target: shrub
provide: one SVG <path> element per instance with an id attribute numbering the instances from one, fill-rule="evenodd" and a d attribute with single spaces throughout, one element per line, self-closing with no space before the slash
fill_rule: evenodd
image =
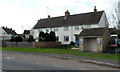
<path id="1" fill-rule="evenodd" d="M 69 45 L 72 46 L 76 45 L 75 44 L 75 42 L 71 41 Z"/>
<path id="2" fill-rule="evenodd" d="M 45 37 L 45 35 L 43 31 L 42 30 L 39 34 L 39 42 L 44 41 Z"/>
<path id="3" fill-rule="evenodd" d="M 39 42 L 46 41 L 44 42 L 52 41 L 50 42 L 55 42 L 56 40 L 55 32 L 52 31 L 49 33 L 46 32 L 45 34 L 42 30 L 39 34 Z"/>
<path id="4" fill-rule="evenodd" d="M 13 35 L 10 41 L 13 42 L 15 41 L 15 39 Z"/>
<path id="5" fill-rule="evenodd" d="M 15 42 L 22 42 L 23 40 L 24 39 L 20 36 L 16 36 L 14 39 Z"/>
<path id="6" fill-rule="evenodd" d="M 31 34 L 27 40 L 29 42 L 34 42 L 35 40 Z"/>
<path id="7" fill-rule="evenodd" d="M 55 32 L 51 31 L 50 34 L 50 40 L 51 42 L 55 42 L 56 41 L 56 37 Z"/>
<path id="8" fill-rule="evenodd" d="M 50 35 L 46 32 L 44 35 L 45 40 L 46 42 L 50 41 Z"/>

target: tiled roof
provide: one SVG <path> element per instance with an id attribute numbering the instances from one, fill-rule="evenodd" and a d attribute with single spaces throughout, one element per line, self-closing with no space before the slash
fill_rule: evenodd
<path id="1" fill-rule="evenodd" d="M 89 29 L 83 29 L 83 30 L 80 34 L 80 36 L 102 36 L 106 30 L 108 28 L 93 28 Z"/>
<path id="2" fill-rule="evenodd" d="M 110 33 L 113 34 L 117 34 L 117 31 L 119 31 L 115 28 L 109 28 Z"/>
<path id="3" fill-rule="evenodd" d="M 3 27 L 1 28 L 8 34 L 12 34 L 16 35 L 17 34 L 14 29 L 13 31 L 12 28 L 9 28 L 5 27 L 7 28 Z"/>
<path id="4" fill-rule="evenodd" d="M 24 33 L 22 34 L 30 34 L 30 30 L 24 30 Z"/>
<path id="5" fill-rule="evenodd" d="M 96 11 L 98 12 L 93 12 L 80 14 L 70 15 L 66 18 L 68 19 L 64 19 L 65 16 L 56 17 L 43 19 L 38 20 L 37 24 L 34 26 L 34 29 L 41 28 L 43 28 L 55 27 L 68 26 L 80 25 L 89 24 L 95 24 L 99 23 L 101 17 L 104 11 Z"/>

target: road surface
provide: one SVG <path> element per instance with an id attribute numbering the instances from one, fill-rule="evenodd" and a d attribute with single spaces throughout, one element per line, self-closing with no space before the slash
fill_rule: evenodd
<path id="1" fill-rule="evenodd" d="M 86 63 L 77 61 L 78 60 L 63 59 L 58 58 L 49 56 L 47 56 L 39 54 L 29 54 L 17 53 L 7 52 L 3 52 L 2 55 L 2 69 L 5 70 L 117 70 L 119 69 L 105 66 L 103 66 L 90 63 Z"/>

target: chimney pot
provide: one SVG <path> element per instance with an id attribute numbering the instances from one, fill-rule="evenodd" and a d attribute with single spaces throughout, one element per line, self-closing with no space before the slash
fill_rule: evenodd
<path id="1" fill-rule="evenodd" d="M 97 12 L 96 6 L 95 5 L 94 12 Z"/>
<path id="2" fill-rule="evenodd" d="M 50 18 L 50 15 L 48 15 L 48 18 Z"/>
<path id="3" fill-rule="evenodd" d="M 71 13 L 67 10 L 65 13 L 65 18 L 63 19 L 67 19 L 70 14 Z"/>

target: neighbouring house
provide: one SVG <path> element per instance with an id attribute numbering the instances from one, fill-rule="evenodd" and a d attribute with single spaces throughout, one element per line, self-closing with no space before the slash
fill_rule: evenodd
<path id="1" fill-rule="evenodd" d="M 50 17 L 50 16 L 49 14 L 48 18 L 46 18 L 38 20 L 37 24 L 32 28 L 31 33 L 34 37 L 36 39 L 38 39 L 39 32 L 44 31 L 42 32 L 47 32 L 49 33 L 50 31 L 54 31 L 56 34 L 57 41 L 59 41 L 63 44 L 70 44 L 71 41 L 75 42 L 77 45 L 79 41 L 79 36 L 78 36 L 83 29 L 92 28 L 107 27 L 108 27 L 109 23 L 108 25 L 108 19 L 107 21 L 106 15 L 104 11 L 97 11 L 96 7 L 95 6 L 94 12 L 90 12 L 86 13 L 76 14 L 70 15 L 70 12 L 68 10 L 66 11 L 64 16 L 54 17 Z"/>
<path id="2" fill-rule="evenodd" d="M 11 36 L 14 36 L 18 33 L 14 32 L 16 31 L 11 29 L 13 28 L 1 27 L 0 28 L 0 40 L 9 40 L 13 37 Z"/>
<path id="3" fill-rule="evenodd" d="M 108 46 L 110 39 L 110 32 L 108 28 L 93 28 L 91 29 L 83 29 L 83 30 L 80 34 L 80 41 L 79 39 L 80 42 L 79 47 L 81 51 L 92 52 L 97 52 L 102 53 L 103 52 L 107 52 L 108 48 Z"/>
<path id="4" fill-rule="evenodd" d="M 29 38 L 30 34 L 30 30 L 24 30 L 23 34 L 25 38 Z"/>

